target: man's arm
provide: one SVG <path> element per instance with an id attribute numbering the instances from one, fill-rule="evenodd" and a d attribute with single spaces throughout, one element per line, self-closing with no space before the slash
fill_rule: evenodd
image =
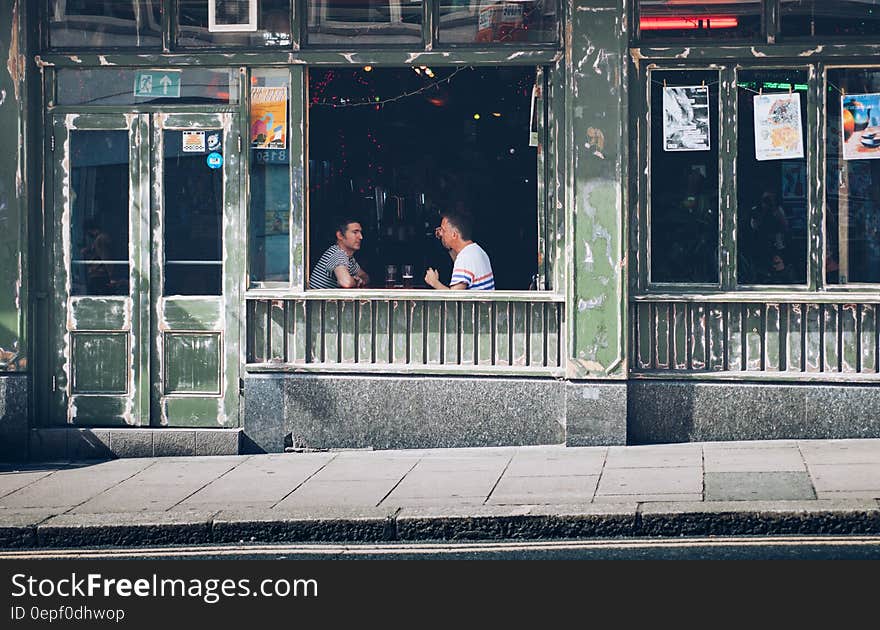
<path id="1" fill-rule="evenodd" d="M 439 280 L 439 275 L 436 269 L 430 268 L 429 267 L 424 278 L 426 283 L 433 288 L 439 290 L 463 290 L 467 289 L 467 284 L 459 282 L 449 286 L 442 284 Z"/>
<path id="2" fill-rule="evenodd" d="M 337 282 L 341 288 L 345 288 L 348 289 L 363 286 L 364 282 L 359 276 L 356 277 L 351 275 L 348 270 L 346 265 L 339 265 L 334 268 L 334 273 L 337 279 Z"/>
<path id="3" fill-rule="evenodd" d="M 359 286 L 363 287 L 368 285 L 370 279 L 368 274 L 361 268 L 359 268 L 356 274 L 358 279 L 360 279 L 361 283 Z"/>

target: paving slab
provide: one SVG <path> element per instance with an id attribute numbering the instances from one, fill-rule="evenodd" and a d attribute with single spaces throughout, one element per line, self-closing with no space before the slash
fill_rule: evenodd
<path id="1" fill-rule="evenodd" d="M 702 494 L 702 468 L 698 467 L 650 468 L 624 468 L 610 469 L 606 467 L 599 482 L 596 497 L 608 495 L 646 495 L 669 494 Z"/>
<path id="2" fill-rule="evenodd" d="M 830 464 L 875 464 L 880 463 L 880 440 L 830 440 L 826 441 L 799 441 L 799 447 L 808 466 Z"/>
<path id="3" fill-rule="evenodd" d="M 299 507 L 305 507 L 314 508 L 328 505 L 348 507 L 352 506 L 373 507 L 377 506 L 396 484 L 396 479 L 373 479 L 356 481 L 328 481 L 310 480 L 277 503 L 276 508 L 280 510 L 289 510 Z"/>
<path id="4" fill-rule="evenodd" d="M 587 476 L 569 476 L 509 477 L 505 474 L 488 499 L 487 504 L 530 504 L 549 503 L 553 504 L 574 503 L 586 504 L 590 502 L 598 484 L 599 475 Z"/>
<path id="5" fill-rule="evenodd" d="M 677 444 L 673 445 L 619 446 L 609 447 L 605 468 L 650 468 L 673 467 L 693 467 L 702 465 L 702 450 L 700 444 Z"/>
<path id="6" fill-rule="evenodd" d="M 270 508 L 324 467 L 331 458 L 321 457 L 272 459 L 253 458 L 243 462 L 225 474 L 215 479 L 174 507 L 174 509 L 222 509 L 235 506 L 239 508 Z"/>
<path id="7" fill-rule="evenodd" d="M 246 459 L 246 457 L 204 457 L 206 458 L 186 459 L 156 460 L 153 465 L 78 506 L 70 511 L 74 514 L 87 514 L 141 512 L 159 512 L 170 509 L 212 481 L 226 473 Z"/>
<path id="8" fill-rule="evenodd" d="M 714 441 L 701 443 L 704 452 L 716 449 L 726 450 L 735 449 L 764 449 L 789 448 L 798 446 L 798 440 L 787 440 L 781 439 L 777 440 L 771 439 L 765 440 L 739 441 Z"/>
<path id="9" fill-rule="evenodd" d="M 416 465 L 419 460 L 414 458 L 397 458 L 363 457 L 357 458 L 335 459 L 323 467 L 315 476 L 315 481 L 346 481 L 365 480 L 400 479 L 410 471 Z"/>
<path id="10" fill-rule="evenodd" d="M 413 473 L 445 473 L 449 472 L 456 473 L 471 471 L 477 472 L 482 471 L 491 471 L 500 474 L 510 462 L 512 455 L 500 456 L 494 455 L 486 458 L 466 457 L 424 457 L 414 466 Z"/>
<path id="11" fill-rule="evenodd" d="M 837 491 L 880 491 L 880 463 L 875 462 L 870 464 L 837 464 L 809 465 L 809 472 L 816 490 L 824 492 Z"/>
<path id="12" fill-rule="evenodd" d="M 814 499 L 816 497 L 809 476 L 806 472 L 730 472 L 710 473 L 706 472 L 705 477 L 705 486 L 704 495 L 706 501 L 735 501 L 788 500 Z"/>
<path id="13" fill-rule="evenodd" d="M 872 491 L 817 491 L 816 494 L 818 499 L 830 500 L 845 499 L 880 500 L 880 490 L 876 490 Z"/>
<path id="14" fill-rule="evenodd" d="M 796 445 L 783 447 L 720 449 L 705 449 L 704 454 L 704 472 L 803 472 L 807 470 L 800 451 Z"/>
<path id="15" fill-rule="evenodd" d="M 122 482 L 144 471 L 156 462 L 152 459 L 118 459 L 83 466 L 62 468 L 17 491 L 0 499 L 0 506 L 11 508 L 48 507 L 70 508 L 86 502 Z"/>
<path id="16" fill-rule="evenodd" d="M 54 470 L 25 471 L 9 470 L 0 472 L 0 498 L 17 491 L 55 472 Z"/>
<path id="17" fill-rule="evenodd" d="M 396 499 L 411 498 L 454 497 L 460 496 L 481 497 L 484 501 L 500 478 L 500 471 L 481 471 L 447 472 L 442 474 L 430 473 L 418 473 L 414 471 L 406 476 L 393 491 L 391 496 Z"/>
<path id="18" fill-rule="evenodd" d="M 580 476 L 599 475 L 605 463 L 606 449 L 588 449 L 584 448 L 572 453 L 558 452 L 519 454 L 515 455 L 504 473 L 504 477 L 569 476 Z"/>

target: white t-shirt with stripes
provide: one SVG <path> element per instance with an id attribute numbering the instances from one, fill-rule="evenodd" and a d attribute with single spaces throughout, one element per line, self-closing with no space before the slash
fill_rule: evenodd
<path id="1" fill-rule="evenodd" d="M 483 249 L 476 243 L 471 243 L 462 249 L 458 254 L 454 262 L 450 282 L 450 286 L 460 283 L 464 283 L 467 289 L 476 290 L 494 290 L 495 286 L 493 273 L 489 257 Z"/>

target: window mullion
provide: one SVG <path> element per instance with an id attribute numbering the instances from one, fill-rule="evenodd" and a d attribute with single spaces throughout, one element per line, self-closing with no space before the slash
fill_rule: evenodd
<path id="1" fill-rule="evenodd" d="M 780 0 L 764 0 L 763 7 L 764 14 L 763 16 L 764 34 L 768 43 L 772 44 L 775 43 L 780 29 Z"/>
<path id="2" fill-rule="evenodd" d="M 435 20 L 439 19 L 439 4 L 440 0 L 423 0 L 422 5 L 422 40 L 425 50 L 430 51 L 434 48 L 436 37 Z"/>
<path id="3" fill-rule="evenodd" d="M 826 220 L 824 187 L 819 185 L 819 181 L 826 181 L 825 163 L 827 118 L 825 104 L 825 63 L 820 63 L 810 67 L 809 88 L 807 103 L 807 127 L 809 131 L 807 139 L 807 152 L 809 156 L 807 181 L 809 185 L 809 195 L 808 222 L 809 228 L 808 277 L 810 291 L 814 291 L 824 287 L 825 261 L 825 232 Z"/>
<path id="4" fill-rule="evenodd" d="M 720 72 L 719 101 L 720 115 L 719 134 L 719 224 L 721 229 L 719 255 L 720 259 L 720 276 L 721 288 L 728 291 L 735 289 L 737 280 L 737 245 L 736 241 L 737 219 L 737 210 L 736 167 L 738 142 L 737 129 L 738 118 L 737 103 L 737 67 L 722 68 Z"/>

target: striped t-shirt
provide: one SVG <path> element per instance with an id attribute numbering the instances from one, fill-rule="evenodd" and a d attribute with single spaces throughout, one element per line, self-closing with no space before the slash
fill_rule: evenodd
<path id="1" fill-rule="evenodd" d="M 336 278 L 335 269 L 339 266 L 345 266 L 354 278 L 360 270 L 360 266 L 353 256 L 349 257 L 341 247 L 337 244 L 332 244 L 324 253 L 319 260 L 310 274 L 309 283 L 310 289 L 329 289 L 340 288 Z"/>
<path id="2" fill-rule="evenodd" d="M 494 276 L 489 258 L 485 251 L 477 243 L 471 243 L 462 249 L 458 254 L 454 262 L 450 282 L 450 286 L 461 283 L 465 284 L 467 289 L 478 290 L 495 290 Z"/>

